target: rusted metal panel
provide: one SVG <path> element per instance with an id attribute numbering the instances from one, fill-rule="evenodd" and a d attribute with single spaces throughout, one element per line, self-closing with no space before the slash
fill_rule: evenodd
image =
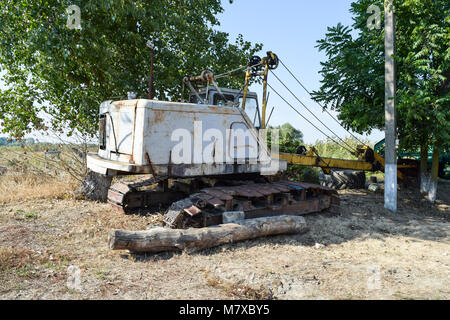
<path id="1" fill-rule="evenodd" d="M 202 212 L 198 207 L 194 206 L 190 206 L 189 208 L 185 208 L 184 211 L 191 216 L 194 216 Z"/>
<path id="2" fill-rule="evenodd" d="M 238 196 L 249 197 L 262 197 L 263 195 L 257 191 L 252 187 L 247 185 L 248 186 L 240 187 L 242 186 L 234 187 L 236 191 Z"/>
<path id="3" fill-rule="evenodd" d="M 214 197 L 209 199 L 208 198 L 207 202 L 215 207 L 217 207 L 225 205 L 225 203 L 219 199 Z"/>
<path id="4" fill-rule="evenodd" d="M 204 147 L 209 144 L 203 142 L 204 133 L 213 131 L 219 135 L 222 141 L 222 148 L 214 145 L 215 153 L 214 163 L 224 163 L 226 155 L 225 148 L 226 130 L 230 128 L 233 122 L 242 121 L 242 116 L 236 108 L 228 107 L 216 107 L 204 105 L 200 105 L 143 100 L 141 104 L 145 111 L 145 119 L 142 130 L 138 130 L 144 135 L 143 144 L 140 148 L 144 151 L 149 153 L 154 164 L 167 164 L 169 160 L 169 154 L 180 141 L 182 137 L 177 134 L 189 133 L 188 138 L 192 148 L 199 145 L 201 158 L 198 155 L 198 150 L 193 150 L 186 164 L 195 164 L 204 163 L 203 156 Z M 138 150 L 135 157 L 140 158 Z M 188 171 L 185 175 L 192 175 Z M 181 164 L 174 161 L 172 161 L 176 164 Z M 175 158 L 176 154 L 171 157 Z"/>
<path id="5" fill-rule="evenodd" d="M 124 198 L 124 194 L 115 191 L 111 189 L 108 190 L 108 196 L 107 194 L 108 199 L 118 204 L 122 203 Z"/>
<path id="6" fill-rule="evenodd" d="M 264 185 L 258 188 L 258 191 L 266 196 L 267 195 L 272 195 L 277 193 L 289 191 L 289 189 L 285 188 L 277 188 L 277 186 L 275 185 L 269 184 L 271 185 Z"/>
<path id="7" fill-rule="evenodd" d="M 224 202 L 217 198 L 206 193 L 202 193 L 204 194 L 197 194 L 196 197 L 197 198 L 201 199 L 213 206 L 215 207 L 222 206 L 225 204 Z"/>
<path id="8" fill-rule="evenodd" d="M 230 196 L 234 196 L 238 194 L 236 190 L 235 190 L 231 187 L 216 187 L 215 189 L 219 190 L 230 195 Z"/>
<path id="9" fill-rule="evenodd" d="M 273 183 L 272 186 L 282 192 L 288 192 L 292 189 L 288 186 L 280 183 Z"/>
<path id="10" fill-rule="evenodd" d="M 220 199 L 221 200 L 227 201 L 228 200 L 232 200 L 233 198 L 233 197 L 217 188 L 208 188 L 206 189 L 200 190 Z"/>
<path id="11" fill-rule="evenodd" d="M 127 193 L 127 192 L 131 191 L 131 189 L 129 185 L 124 183 L 114 183 L 110 188 L 110 190 L 115 190 L 123 194 Z"/>
<path id="12" fill-rule="evenodd" d="M 237 108 L 228 106 L 214 106 L 140 99 L 114 102 L 108 101 L 101 104 L 100 113 L 106 115 L 106 149 L 99 149 L 97 159 L 92 154 L 88 154 L 88 167 L 97 172 L 105 173 L 109 168 L 112 173 L 151 173 L 176 177 L 189 177 L 262 172 L 272 161 L 269 154 L 265 151 L 265 157 L 260 157 L 259 150 L 267 150 L 266 144 L 258 139 L 256 131 L 248 121 L 248 117 Z M 185 158 L 174 152 L 175 148 L 185 137 L 189 142 L 193 152 Z M 235 140 L 231 141 L 230 129 L 236 126 L 244 130 L 245 141 Z M 180 132 L 188 133 L 187 137 L 181 136 Z M 285 168 L 285 162 L 280 162 L 281 167 Z M 242 150 L 242 155 L 236 152 Z"/>

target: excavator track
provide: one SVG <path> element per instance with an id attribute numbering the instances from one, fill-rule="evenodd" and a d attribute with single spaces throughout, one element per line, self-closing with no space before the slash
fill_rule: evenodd
<path id="1" fill-rule="evenodd" d="M 290 181 L 267 182 L 267 180 L 251 181 L 217 180 L 211 186 L 199 183 L 195 180 L 190 183 L 174 181 L 169 189 L 167 178 L 161 177 L 148 176 L 137 180 L 117 182 L 111 186 L 108 192 L 108 202 L 123 213 L 133 213 L 143 209 L 161 205 L 169 208 L 164 216 L 164 222 L 168 227 L 175 228 L 204 227 L 223 223 L 223 215 L 229 213 L 239 213 L 244 219 L 278 215 L 298 215 L 327 210 L 337 213 L 339 206 L 339 200 L 336 190 L 328 187 L 309 183 Z M 144 187 L 156 185 L 149 189 Z"/>
<path id="2" fill-rule="evenodd" d="M 200 191 L 172 204 L 164 217 L 165 224 L 172 228 L 206 227 L 223 223 L 224 213 L 234 212 L 240 214 L 241 218 L 247 219 L 278 215 L 298 215 L 327 210 L 337 212 L 339 208 L 339 200 L 336 190 L 326 187 L 314 184 L 291 181 L 281 181 L 270 183 L 248 183 L 240 185 L 205 188 Z"/>
<path id="3" fill-rule="evenodd" d="M 115 208 L 124 213 L 132 213 L 137 210 L 158 205 L 170 204 L 186 195 L 178 192 L 169 192 L 164 189 L 164 184 L 167 183 L 167 179 L 163 177 L 155 177 L 151 175 L 132 181 L 121 181 L 114 184 L 109 188 L 107 198 L 108 202 Z M 161 185 L 155 190 L 141 190 L 141 188 L 154 185 L 159 184 Z"/>

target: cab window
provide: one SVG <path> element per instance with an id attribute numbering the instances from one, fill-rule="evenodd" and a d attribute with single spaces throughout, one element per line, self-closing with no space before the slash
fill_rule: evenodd
<path id="1" fill-rule="evenodd" d="M 230 101 L 232 104 L 234 101 L 234 97 L 233 95 L 225 94 L 223 96 L 220 94 L 216 93 L 215 95 L 214 93 L 213 104 L 214 105 L 222 106 L 227 105 L 229 105 Z M 225 100 L 224 98 L 225 96 Z"/>
<path id="2" fill-rule="evenodd" d="M 245 111 L 251 121 L 255 127 L 261 127 L 260 124 L 260 119 L 258 109 L 258 104 L 256 99 L 247 97 L 245 107 Z M 240 105 L 242 105 L 242 100 L 243 100 L 242 96 L 239 100 Z"/>
<path id="3" fill-rule="evenodd" d="M 201 103 L 201 100 L 200 102 L 196 95 L 191 95 L 189 101 L 191 103 L 197 104 Z M 205 99 L 205 94 L 201 94 L 199 95 L 204 101 Z"/>

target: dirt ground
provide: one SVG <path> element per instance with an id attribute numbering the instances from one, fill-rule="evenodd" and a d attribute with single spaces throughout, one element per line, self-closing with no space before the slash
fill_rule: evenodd
<path id="1" fill-rule="evenodd" d="M 450 183 L 441 183 L 437 204 L 430 205 L 415 191 L 406 189 L 399 192 L 399 210 L 395 215 L 383 209 L 383 192 L 372 193 L 364 190 L 340 191 L 341 214 L 319 213 L 305 216 L 309 229 L 305 234 L 264 238 L 219 247 L 194 253 L 183 252 L 148 255 L 135 255 L 125 251 L 110 251 L 107 246 L 107 235 L 110 228 L 142 229 L 161 223 L 161 213 L 125 216 L 111 209 L 109 205 L 71 198 L 63 195 L 52 199 L 18 199 L 0 204 L 0 299 L 450 299 L 450 248 L 449 243 Z"/>

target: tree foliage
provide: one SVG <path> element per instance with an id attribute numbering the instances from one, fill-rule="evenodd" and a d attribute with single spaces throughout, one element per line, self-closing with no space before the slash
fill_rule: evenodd
<path id="1" fill-rule="evenodd" d="M 139 97 L 147 97 L 151 54 L 145 43 L 149 40 L 154 41 L 155 98 L 163 100 L 181 98 L 182 78 L 187 75 L 196 75 L 206 69 L 221 73 L 246 64 L 250 56 L 261 49 L 261 44 L 253 45 L 239 36 L 234 44 L 229 43 L 228 34 L 215 29 L 219 24 L 216 15 L 223 11 L 220 0 L 45 0 L 0 0 L 0 65 L 7 88 L 0 91 L 0 125 L 6 133 L 18 137 L 33 130 L 46 130 L 42 115 L 44 111 L 52 117 L 51 129 L 60 129 L 67 125 L 71 131 L 77 129 L 83 133 L 92 134 L 96 131 L 98 106 L 102 101 L 126 96 L 128 91 L 136 91 Z M 65 11 L 71 5 L 77 5 L 81 12 L 81 30 L 66 27 L 69 14 Z M 240 88 L 244 79 L 238 78 L 222 79 L 220 84 Z"/>
<path id="2" fill-rule="evenodd" d="M 424 144 L 438 145 L 443 148 L 450 143 L 450 101 L 449 88 L 450 66 L 450 3 L 446 0 L 395 0 L 396 32 L 397 93 L 396 97 L 397 125 L 401 148 L 413 150 Z M 383 0 L 357 0 L 350 5 L 354 23 L 351 27 L 340 24 L 329 28 L 324 38 L 318 41 L 318 48 L 326 53 L 327 61 L 321 63 L 323 68 L 320 72 L 323 77 L 321 88 L 313 93 L 314 99 L 339 112 L 339 116 L 346 128 L 350 128 L 359 133 L 369 132 L 373 129 L 384 130 L 384 36 L 383 23 L 384 13 Z M 367 8 L 373 4 L 377 5 L 382 11 L 381 29 L 369 30 L 366 23 L 372 13 L 367 13 Z"/>
<path id="3" fill-rule="evenodd" d="M 289 123 L 277 126 L 268 126 L 267 139 L 269 148 L 271 148 L 271 141 L 274 134 L 274 130 L 278 130 L 279 144 L 279 152 L 286 153 L 297 153 L 300 146 L 304 145 L 303 140 L 303 133 L 299 130 L 295 128 Z M 315 183 L 319 183 L 318 176 L 318 170 L 312 167 L 297 165 L 292 165 L 290 164 L 282 175 L 286 178 L 291 180 Z"/>
<path id="4" fill-rule="evenodd" d="M 287 153 L 296 153 L 298 149 L 303 143 L 303 133 L 299 130 L 295 128 L 289 123 L 285 123 L 285 124 L 277 126 L 269 126 L 268 131 L 268 142 L 270 148 L 270 143 L 272 135 L 273 129 L 278 130 L 279 140 L 279 151 Z"/>
<path id="5" fill-rule="evenodd" d="M 317 150 L 317 154 L 323 157 L 328 157 L 342 159 L 348 159 L 357 160 L 356 156 L 345 149 L 338 145 L 332 140 L 329 138 L 321 140 L 317 140 L 312 146 Z M 370 141 L 368 140 L 359 141 L 352 137 L 345 137 L 344 140 L 346 146 L 350 146 L 350 150 L 356 150 L 361 143 L 362 142 L 367 145 L 373 147 Z"/>

